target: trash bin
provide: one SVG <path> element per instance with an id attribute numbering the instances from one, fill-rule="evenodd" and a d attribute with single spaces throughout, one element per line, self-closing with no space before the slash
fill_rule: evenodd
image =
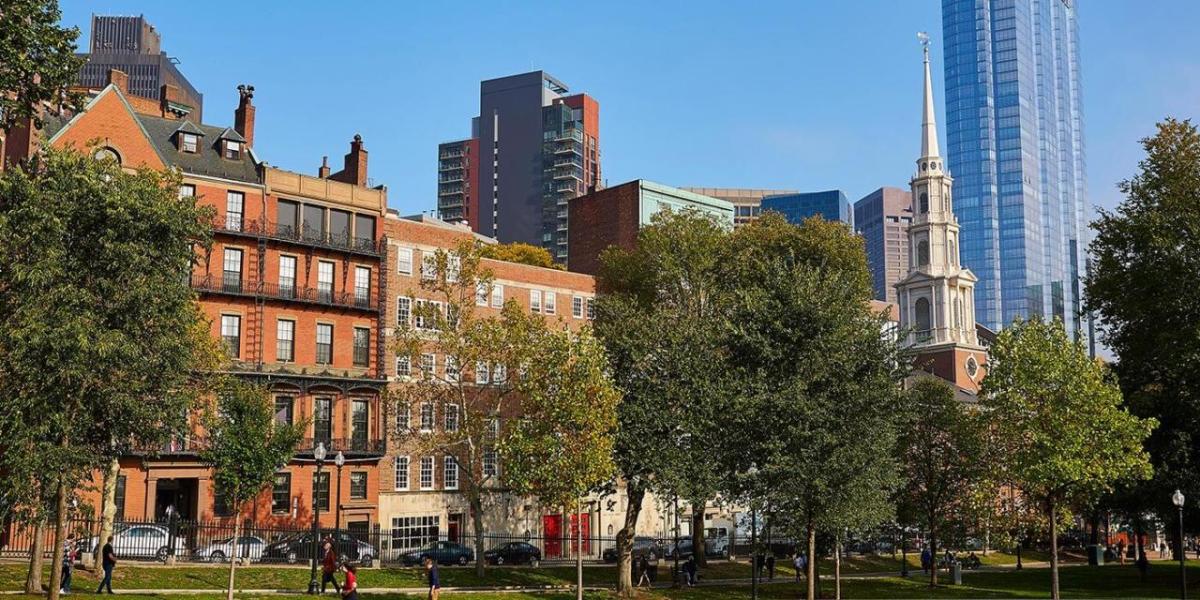
<path id="1" fill-rule="evenodd" d="M 1088 562 L 1089 566 L 1104 566 L 1104 550 L 1102 546 L 1098 545 L 1088 545 Z"/>
<path id="2" fill-rule="evenodd" d="M 951 571 L 953 584 L 958 585 L 962 585 L 962 565 L 960 561 L 956 561 L 951 564 Z"/>

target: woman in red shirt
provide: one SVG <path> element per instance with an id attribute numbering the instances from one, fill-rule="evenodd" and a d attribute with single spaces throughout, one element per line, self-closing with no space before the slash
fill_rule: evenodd
<path id="1" fill-rule="evenodd" d="M 342 597 L 346 600 L 358 600 L 357 592 L 356 569 L 353 565 L 348 562 L 343 562 L 341 567 L 345 575 L 345 579 L 341 591 Z"/>

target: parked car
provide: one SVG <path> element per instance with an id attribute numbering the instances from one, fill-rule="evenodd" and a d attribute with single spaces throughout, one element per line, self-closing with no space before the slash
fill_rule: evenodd
<path id="1" fill-rule="evenodd" d="M 633 542 L 631 551 L 633 560 L 638 561 L 643 555 L 650 561 L 654 561 L 664 554 L 662 547 L 655 539 L 647 537 L 635 537 Z M 618 561 L 617 552 L 615 546 L 604 550 L 602 554 L 602 559 L 606 562 L 614 563 Z"/>
<path id="2" fill-rule="evenodd" d="M 679 556 L 680 560 L 685 560 L 693 556 L 694 550 L 693 540 L 689 537 L 681 537 L 678 541 Z M 668 559 L 674 559 L 675 555 L 675 540 L 672 538 L 664 541 L 664 557 Z"/>
<path id="3" fill-rule="evenodd" d="M 198 549 L 195 554 L 195 559 L 213 562 L 225 562 L 231 556 L 238 556 L 256 562 L 261 560 L 266 543 L 262 538 L 255 536 L 241 536 L 235 548 L 232 543 L 233 538 L 229 537 L 217 540 L 212 543 Z"/>
<path id="4" fill-rule="evenodd" d="M 421 564 L 427 558 L 431 558 L 440 565 L 450 565 L 454 564 L 466 565 L 476 559 L 473 550 L 461 544 L 445 541 L 435 542 L 424 548 L 403 553 L 399 556 L 402 563 L 408 566 Z"/>
<path id="5" fill-rule="evenodd" d="M 154 524 L 118 525 L 113 534 L 113 552 L 118 558 L 137 559 L 153 559 L 165 562 L 171 553 L 170 533 L 167 527 Z M 182 536 L 176 536 L 174 542 L 175 556 L 181 556 L 186 554 L 185 542 Z M 102 546 L 97 537 L 90 537 L 83 545 L 89 553 L 94 551 L 98 544 Z"/>
<path id="6" fill-rule="evenodd" d="M 536 547 L 526 542 L 510 542 L 484 552 L 484 560 L 489 563 L 497 565 L 510 564 L 535 563 L 541 560 L 541 551 Z"/>
<path id="7" fill-rule="evenodd" d="M 285 537 L 262 548 L 261 561 L 286 562 L 290 564 L 311 560 L 313 556 L 313 540 L 311 531 Z M 323 531 L 319 539 L 323 540 L 328 537 L 335 539 L 335 547 L 339 556 L 343 560 L 353 561 L 369 566 L 378 553 L 372 545 L 357 539 L 343 531 L 335 532 Z"/>

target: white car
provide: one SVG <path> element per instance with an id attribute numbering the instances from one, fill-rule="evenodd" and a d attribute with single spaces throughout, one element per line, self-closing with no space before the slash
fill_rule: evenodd
<path id="1" fill-rule="evenodd" d="M 153 559 L 165 562 L 170 554 L 170 534 L 167 527 L 153 524 L 122 525 L 113 534 L 113 551 L 117 558 Z M 186 556 L 185 541 L 182 536 L 176 536 L 174 540 L 175 555 L 179 557 Z M 95 537 L 88 539 L 85 545 L 89 552 L 104 544 Z"/>
<path id="2" fill-rule="evenodd" d="M 231 547 L 232 537 L 228 537 L 216 540 L 212 543 L 198 549 L 195 554 L 195 559 L 212 562 L 226 562 L 230 556 L 236 555 L 252 562 L 261 561 L 263 549 L 267 542 L 261 538 L 251 535 L 240 537 L 236 548 Z"/>

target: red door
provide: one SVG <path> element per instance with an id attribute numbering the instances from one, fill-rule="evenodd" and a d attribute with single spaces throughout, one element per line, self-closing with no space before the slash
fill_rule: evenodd
<path id="1" fill-rule="evenodd" d="M 582 552 L 584 556 L 590 554 L 590 521 L 588 513 L 580 513 L 571 516 L 571 547 L 574 552 L 580 553 L 579 538 L 580 532 L 579 528 L 581 523 L 582 527 L 583 545 Z"/>
<path id="2" fill-rule="evenodd" d="M 563 532 L 561 515 L 545 515 L 543 518 L 543 532 L 544 554 L 544 558 L 562 558 L 562 534 Z"/>

